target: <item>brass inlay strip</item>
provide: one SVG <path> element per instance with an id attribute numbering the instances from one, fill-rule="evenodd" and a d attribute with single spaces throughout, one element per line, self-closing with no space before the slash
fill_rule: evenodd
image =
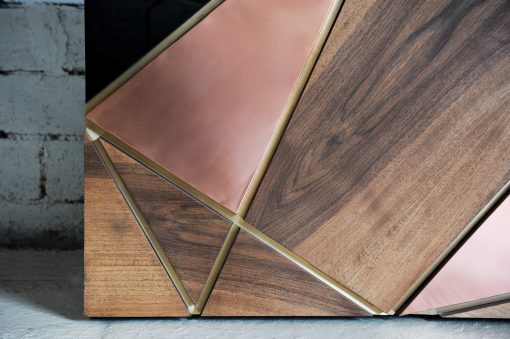
<path id="1" fill-rule="evenodd" d="M 195 314 L 201 314 L 206 304 L 211 293 L 228 256 L 240 229 L 237 225 L 233 224 L 232 225 L 225 239 L 213 265 L 206 281 L 202 289 L 199 297 L 195 305 Z"/>
<path id="2" fill-rule="evenodd" d="M 148 168 L 167 181 L 173 184 L 209 208 L 215 211 L 227 220 L 229 220 L 235 213 L 225 207 L 183 180 L 175 175 L 159 164 L 150 159 L 129 145 L 103 129 L 99 126 L 87 119 L 86 120 L 86 127 L 104 139 Z"/>
<path id="3" fill-rule="evenodd" d="M 304 270 L 330 287 L 363 309 L 373 314 L 378 315 L 384 314 L 380 309 L 376 307 L 311 264 L 291 251 L 284 247 L 244 221 L 241 217 L 223 206 L 173 174 L 117 138 L 93 123 L 87 120 L 87 128 L 99 135 L 162 177 L 221 216 L 247 232 L 251 235 L 300 267 Z M 220 257 L 223 263 L 225 258 Z"/>
<path id="4" fill-rule="evenodd" d="M 244 195 L 238 213 L 244 218 L 249 208 L 271 161 L 273 157 L 277 147 L 280 142 L 286 128 L 293 113 L 316 64 L 322 50 L 333 26 L 338 16 L 344 0 L 335 0 L 332 4 L 327 16 L 323 23 L 319 33 L 316 39 L 313 47 L 305 63 L 298 79 L 291 93 L 288 101 L 281 115 L 268 145 Z"/>
<path id="5" fill-rule="evenodd" d="M 491 209 L 499 203 L 502 198 L 510 191 L 510 180 L 496 194 L 478 213 L 446 249 L 442 253 L 422 275 L 418 279 L 399 300 L 396 305 L 392 309 L 391 314 L 399 313 L 403 305 L 405 305 L 408 300 L 426 280 L 430 275 L 434 273 L 443 262 L 458 246 L 465 237 L 470 233 L 472 229 L 480 223 Z"/>
<path id="6" fill-rule="evenodd" d="M 110 157 L 104 148 L 96 133 L 86 130 L 96 151 L 113 180 L 117 186 L 121 194 L 127 203 L 135 218 L 140 226 L 166 272 L 176 289 L 185 305 L 190 313 L 193 314 L 195 306 L 177 273 L 165 254 L 157 239 L 151 229 L 147 221 L 144 217 L 139 207 L 128 191 L 127 187 L 117 171 Z"/>
<path id="7" fill-rule="evenodd" d="M 444 317 L 473 310 L 480 309 L 501 304 L 510 301 L 510 293 L 506 293 L 506 294 L 485 298 L 478 300 L 459 304 L 450 306 L 443 307 L 433 310 L 437 313 L 427 313 L 431 311 L 419 313 L 427 315 L 438 314 Z"/>
<path id="8" fill-rule="evenodd" d="M 121 86 L 145 66 L 186 33 L 225 0 L 211 0 L 206 4 L 189 19 L 157 45 L 117 78 L 109 85 L 86 103 L 86 112 L 90 111 L 100 103 L 113 92 Z"/>
<path id="9" fill-rule="evenodd" d="M 250 235 L 275 251 L 296 265 L 346 298 L 364 310 L 374 315 L 384 315 L 385 313 L 380 309 L 370 303 L 354 292 L 343 285 L 304 259 L 277 242 L 246 222 L 238 216 L 236 216 L 234 223 Z"/>
<path id="10" fill-rule="evenodd" d="M 237 215 L 244 219 L 258 189 L 273 156 L 304 89 L 310 77 L 333 25 L 337 18 L 344 0 L 335 0 L 332 4 L 327 16 L 323 23 L 318 35 L 296 83 L 290 95 L 287 103 L 279 119 L 269 143 L 242 199 Z M 212 268 L 207 280 L 201 292 L 195 308 L 197 314 L 201 314 L 212 291 L 235 240 L 240 229 L 235 223 L 233 223 Z"/>

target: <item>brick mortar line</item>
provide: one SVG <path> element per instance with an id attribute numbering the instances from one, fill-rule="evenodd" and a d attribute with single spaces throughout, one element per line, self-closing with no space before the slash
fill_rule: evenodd
<path id="1" fill-rule="evenodd" d="M 40 2 L 30 3 L 18 1 L 8 2 L 0 0 L 0 9 L 14 9 L 25 8 L 31 6 L 38 6 L 42 5 L 54 7 L 67 7 L 79 9 L 83 10 L 84 8 L 84 4 L 81 4 L 69 2 L 70 3 L 60 2 L 42 1 Z"/>
<path id="2" fill-rule="evenodd" d="M 7 132 L 3 130 L 0 130 L 0 140 L 25 141 L 82 141 L 84 135 L 72 134 L 48 133 L 25 133 Z"/>
<path id="3" fill-rule="evenodd" d="M 56 74 L 48 72 L 44 70 L 26 70 L 22 69 L 6 70 L 0 69 L 0 76 L 4 76 L 6 77 L 14 75 L 33 75 L 38 76 L 58 78 L 65 77 L 82 77 L 86 74 L 84 68 L 62 68 L 62 73 L 58 73 Z"/>

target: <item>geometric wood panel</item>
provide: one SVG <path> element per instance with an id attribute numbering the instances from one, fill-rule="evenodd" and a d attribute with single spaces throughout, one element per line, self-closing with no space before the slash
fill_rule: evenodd
<path id="1" fill-rule="evenodd" d="M 336 0 L 293 0 L 275 0 L 268 2 L 240 0 L 223 2 L 184 35 L 167 48 L 114 92 L 87 113 L 88 120 L 135 149 L 170 172 L 232 211 L 237 211 L 275 130 L 314 46 L 322 27 Z"/>
<path id="2" fill-rule="evenodd" d="M 435 1 L 421 2 L 402 0 L 388 2 L 371 0 L 351 1 L 345 3 L 260 186 L 247 216 L 247 222 L 293 251 L 385 312 L 395 311 L 441 256 L 475 217 L 510 179 L 510 43 L 509 38 L 510 14 L 508 1 Z"/>
<path id="3" fill-rule="evenodd" d="M 307 273 L 280 256 L 269 248 L 241 231 L 238 235 L 202 315 L 207 316 L 352 316 L 369 316 L 370 314 L 344 298 L 338 293 L 317 280 Z"/>
<path id="4" fill-rule="evenodd" d="M 276 0 L 269 3 L 246 0 L 212 0 L 190 21 L 163 42 L 88 105 L 87 129 L 94 142 L 113 179 L 113 182 L 88 142 L 86 149 L 85 247 L 86 313 L 92 316 L 183 316 L 203 312 L 203 316 L 362 316 L 398 312 L 425 280 L 429 281 L 410 307 L 447 271 L 455 278 L 438 284 L 442 294 L 455 297 L 427 307 L 446 317 L 466 313 L 504 307 L 493 303 L 507 298 L 505 237 L 508 217 L 496 228 L 489 226 L 501 210 L 510 210 L 505 201 L 475 232 L 470 232 L 510 184 L 510 2 L 502 0 L 472 1 L 400 1 L 342 0 Z M 460 257 L 462 264 L 450 269 Z"/>
<path id="5" fill-rule="evenodd" d="M 467 240 L 434 276 L 406 308 L 402 314 L 430 313 L 436 311 L 442 313 L 441 308 L 450 308 L 484 299 L 500 296 L 508 298 L 510 293 L 510 199 L 508 196 Z"/>
<path id="6" fill-rule="evenodd" d="M 226 221 L 139 163 L 106 142 L 102 143 L 127 187 L 131 195 L 138 205 L 167 257 L 177 272 L 193 301 L 197 301 L 200 292 L 207 278 L 232 223 Z"/>
<path id="7" fill-rule="evenodd" d="M 189 316 L 188 312 L 134 217 L 110 176 L 103 165 L 90 142 L 85 140 L 85 232 L 84 265 L 85 269 L 84 312 L 87 317 L 148 317 L 171 316 L 182 317 Z"/>

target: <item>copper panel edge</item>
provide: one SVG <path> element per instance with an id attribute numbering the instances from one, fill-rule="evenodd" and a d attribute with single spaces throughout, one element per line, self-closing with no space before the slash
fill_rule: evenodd
<path id="1" fill-rule="evenodd" d="M 314 2 L 299 0 L 289 7 L 288 0 L 280 0 L 265 4 L 244 0 L 226 1 L 175 43 L 167 48 L 86 115 L 88 119 L 150 158 L 231 210 L 237 211 L 275 133 L 275 127 L 284 127 L 286 119 L 281 119 L 282 114 L 293 111 L 290 103 L 298 97 L 321 47 L 318 40 L 329 32 L 323 28 L 329 20 L 334 21 L 333 9 L 341 4 L 336 0 L 322 0 Z"/>
<path id="2" fill-rule="evenodd" d="M 392 312 L 398 314 L 402 314 L 405 310 L 412 302 L 411 298 L 414 298 L 416 293 L 423 285 L 432 274 L 436 273 L 444 262 L 459 246 L 476 226 L 480 224 L 487 216 L 494 207 L 498 205 L 507 194 L 510 193 L 510 181 L 508 181 L 478 213 L 464 229 L 447 248 L 434 262 L 420 277 L 402 297 L 396 305 L 392 308 Z"/>

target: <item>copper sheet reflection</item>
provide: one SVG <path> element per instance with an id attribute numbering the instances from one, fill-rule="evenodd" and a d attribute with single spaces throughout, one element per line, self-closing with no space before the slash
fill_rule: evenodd
<path id="1" fill-rule="evenodd" d="M 405 310 L 403 314 L 411 314 L 491 297 L 510 293 L 510 197 L 507 197 L 480 227 L 445 265 L 412 302 Z"/>
<path id="2" fill-rule="evenodd" d="M 233 211 L 237 211 L 251 179 L 269 142 L 278 121 L 330 9 L 334 0 L 274 0 L 270 1 L 226 0 L 225 2 L 111 95 L 87 114 L 87 118 L 204 193 Z"/>

